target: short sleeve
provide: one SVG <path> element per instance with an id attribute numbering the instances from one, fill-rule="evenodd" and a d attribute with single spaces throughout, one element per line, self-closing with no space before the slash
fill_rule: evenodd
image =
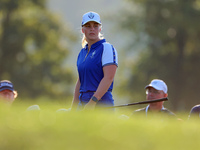
<path id="1" fill-rule="evenodd" d="M 103 47 L 102 62 L 102 66 L 112 65 L 113 64 L 118 66 L 118 57 L 116 49 L 110 44 L 108 43 L 103 43 Z"/>

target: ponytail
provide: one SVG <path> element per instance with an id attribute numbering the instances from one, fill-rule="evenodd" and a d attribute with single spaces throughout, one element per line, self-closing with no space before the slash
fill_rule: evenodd
<path id="1" fill-rule="evenodd" d="M 82 44 L 82 48 L 84 48 L 87 43 L 85 35 L 83 33 Z"/>

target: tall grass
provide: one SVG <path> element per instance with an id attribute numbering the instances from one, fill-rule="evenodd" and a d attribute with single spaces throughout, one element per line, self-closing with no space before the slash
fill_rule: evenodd
<path id="1" fill-rule="evenodd" d="M 27 105 L 20 104 L 10 107 L 3 105 L 0 106 L 0 150 L 75 150 L 125 150 L 129 149 L 134 150 L 183 150 L 198 149 L 200 146 L 200 133 L 199 120 L 184 121 L 179 121 L 175 119 L 155 117 L 145 118 L 141 116 L 135 116 L 134 118 L 124 119 L 120 116 L 120 112 L 112 113 L 108 111 L 91 111 L 87 112 L 83 111 L 77 112 L 56 112 L 56 110 L 59 106 L 52 103 L 39 106 L 43 109 L 39 111 L 26 111 Z M 184 114 L 183 117 L 187 118 Z"/>

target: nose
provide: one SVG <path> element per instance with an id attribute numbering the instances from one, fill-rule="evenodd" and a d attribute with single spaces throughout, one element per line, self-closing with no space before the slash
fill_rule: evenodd
<path id="1" fill-rule="evenodd" d="M 4 93 L 4 96 L 7 100 L 9 98 L 9 94 L 8 93 Z"/>
<path id="2" fill-rule="evenodd" d="M 90 29 L 93 30 L 94 30 L 95 27 L 93 26 L 92 25 Z"/>
<path id="3" fill-rule="evenodd" d="M 6 92 L 4 92 L 3 95 L 4 98 L 8 99 L 10 97 L 10 93 Z"/>
<path id="4" fill-rule="evenodd" d="M 148 92 L 147 96 L 148 95 L 150 96 L 154 94 L 153 92 L 152 92 Z"/>
<path id="5" fill-rule="evenodd" d="M 147 94 L 147 99 L 152 100 L 150 99 L 154 99 L 154 93 L 150 92 Z"/>

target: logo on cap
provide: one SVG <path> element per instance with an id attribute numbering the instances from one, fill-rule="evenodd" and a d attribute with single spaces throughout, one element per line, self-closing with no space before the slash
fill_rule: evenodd
<path id="1" fill-rule="evenodd" d="M 91 19 L 95 18 L 94 17 L 94 14 L 92 12 L 87 16 Z"/>
<path id="2" fill-rule="evenodd" d="M 5 86 L 13 88 L 11 87 L 13 87 L 12 84 L 11 84 L 7 82 L 3 82 L 0 84 L 0 88 Z"/>
<path id="3" fill-rule="evenodd" d="M 5 81 L 1 82 L 0 83 L 0 91 L 7 89 L 11 90 L 12 92 L 14 90 L 13 85 L 12 83 Z"/>

